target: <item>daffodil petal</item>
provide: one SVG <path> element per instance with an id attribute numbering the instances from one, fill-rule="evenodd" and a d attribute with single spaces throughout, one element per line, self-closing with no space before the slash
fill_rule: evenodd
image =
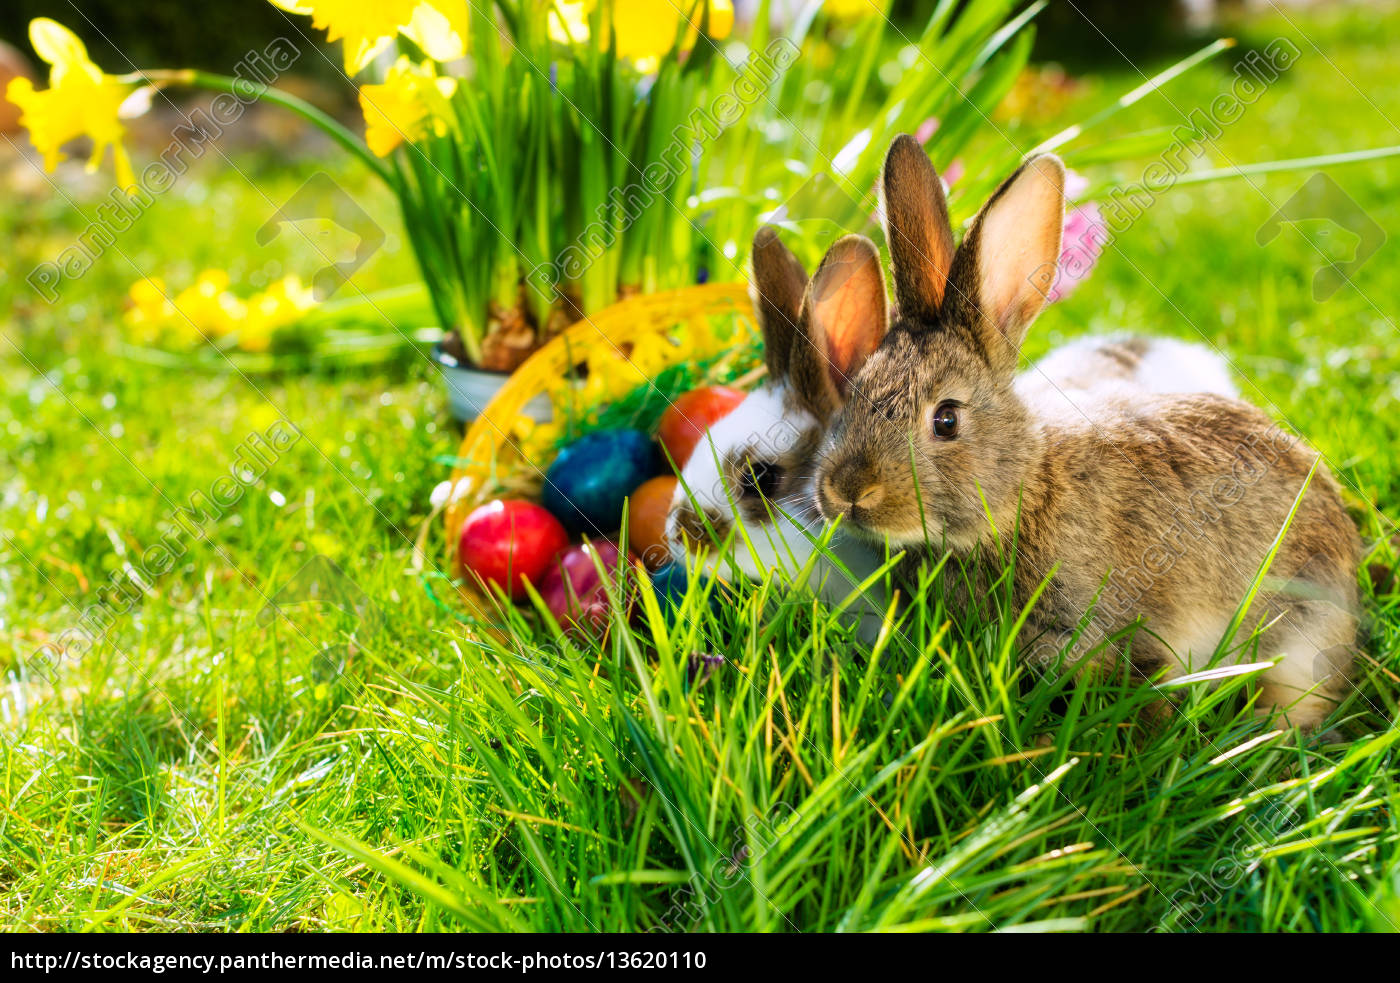
<path id="1" fill-rule="evenodd" d="M 401 33 L 413 41 L 431 58 L 437 61 L 449 61 L 465 57 L 469 32 L 469 8 L 467 2 L 448 0 L 424 0 L 414 9 L 409 22 L 401 27 Z"/>
<path id="2" fill-rule="evenodd" d="M 391 68 L 383 83 L 361 85 L 360 101 L 366 124 L 366 142 L 372 152 L 381 157 L 386 156 L 402 143 L 420 138 L 430 126 L 437 132 L 444 132 L 450 115 L 446 101 L 455 90 L 455 80 L 435 76 L 431 64 L 418 65 L 402 56 Z"/>
<path id="3" fill-rule="evenodd" d="M 81 40 L 68 29 L 52 19 L 40 17 L 30 21 L 29 36 L 32 45 L 41 58 L 52 67 L 51 84 L 58 84 L 72 72 L 79 72 L 85 75 L 94 83 L 100 82 L 103 74 L 91 61 Z"/>

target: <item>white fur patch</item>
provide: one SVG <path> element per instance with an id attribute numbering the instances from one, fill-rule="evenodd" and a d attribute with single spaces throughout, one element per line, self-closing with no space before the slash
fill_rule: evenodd
<path id="1" fill-rule="evenodd" d="M 1225 359 L 1205 346 L 1167 338 L 1153 338 L 1134 369 L 1125 368 L 1119 360 L 1103 354 L 1102 349 L 1123 342 L 1125 335 L 1085 337 L 1055 349 L 1016 379 L 1016 390 L 1035 417 L 1058 426 L 1071 428 L 1087 426 L 1106 405 L 1130 403 L 1140 393 L 1212 393 L 1231 398 L 1239 398 Z"/>
<path id="2" fill-rule="evenodd" d="M 1239 392 L 1232 379 L 1228 364 L 1222 356 L 1202 345 L 1183 342 L 1173 338 L 1157 338 L 1143 357 L 1135 377 L 1136 384 L 1149 392 L 1158 393 L 1198 392 L 1215 394 L 1230 398 L 1238 398 Z"/>
<path id="3" fill-rule="evenodd" d="M 740 490 L 728 486 L 724 478 L 729 465 L 742 463 L 746 459 L 774 462 L 786 456 L 805 433 L 820 426 L 814 415 L 785 405 L 785 385 L 769 384 L 751 392 L 741 404 L 707 431 L 685 466 L 668 515 L 667 532 L 675 554 L 683 550 L 676 522 L 676 510 L 689 499 L 696 508 L 719 514 L 732 526 Z M 812 551 L 802 533 L 779 514 L 777 524 L 748 522 L 744 528 L 754 549 L 747 548 L 737 532 L 733 559 L 751 576 L 760 576 L 760 568 L 787 567 L 798 557 L 798 566 Z M 779 504 L 784 511 L 805 516 L 811 487 L 804 481 L 799 492 Z"/>

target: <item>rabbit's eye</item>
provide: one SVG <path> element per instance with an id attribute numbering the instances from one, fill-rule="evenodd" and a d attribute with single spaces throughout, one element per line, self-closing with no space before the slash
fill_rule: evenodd
<path id="1" fill-rule="evenodd" d="M 957 407 L 949 401 L 941 404 L 935 409 L 932 420 L 932 427 L 935 437 L 946 440 L 954 439 L 957 435 L 958 423 L 958 416 Z"/>
<path id="2" fill-rule="evenodd" d="M 743 466 L 740 473 L 740 493 L 745 496 L 759 495 L 765 498 L 773 498 L 782 472 L 780 465 L 767 462 L 749 460 Z"/>

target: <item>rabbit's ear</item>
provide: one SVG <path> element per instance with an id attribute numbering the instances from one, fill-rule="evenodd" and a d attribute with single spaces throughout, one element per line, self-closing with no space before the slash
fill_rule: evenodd
<path id="1" fill-rule="evenodd" d="M 1057 157 L 1046 154 L 1029 160 L 1000 186 L 976 218 L 955 257 L 948 300 L 943 310 L 943 322 L 963 324 L 972 330 L 990 364 L 1013 368 L 1026 330 L 1044 306 L 1056 274 L 1063 228 L 1065 168 Z"/>
<path id="2" fill-rule="evenodd" d="M 757 316 L 763 334 L 765 359 L 771 378 L 778 382 L 787 376 L 789 358 L 797 333 L 803 298 L 808 282 L 807 273 L 797 258 L 780 240 L 772 227 L 762 226 L 754 238 L 752 259 Z"/>
<path id="3" fill-rule="evenodd" d="M 941 180 L 919 142 L 907 134 L 896 137 L 886 157 L 881 185 L 886 236 L 890 252 L 896 304 L 900 318 L 927 324 L 935 319 L 943 299 L 954 253 L 953 236 Z"/>
<path id="4" fill-rule="evenodd" d="M 801 329 L 791 355 L 789 377 L 795 393 L 819 419 L 826 420 L 843 405 L 849 393 L 851 381 L 885 336 L 888 320 L 884 277 L 877 248 L 867 237 L 848 234 L 830 248 L 809 285 L 803 302 Z"/>

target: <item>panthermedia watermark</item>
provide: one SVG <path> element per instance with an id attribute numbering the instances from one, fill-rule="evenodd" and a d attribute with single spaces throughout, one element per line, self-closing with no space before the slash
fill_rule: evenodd
<path id="1" fill-rule="evenodd" d="M 1148 212 L 1163 193 L 1174 189 L 1191 170 L 1205 160 L 1206 152 L 1282 75 L 1293 67 L 1301 56 L 1299 48 L 1286 38 L 1277 38 L 1258 51 L 1251 51 L 1235 65 L 1228 90 L 1219 94 L 1207 107 L 1197 107 L 1184 114 L 1183 124 L 1173 128 L 1170 145 L 1143 169 L 1138 180 L 1113 186 L 1094 203 L 1080 207 L 1082 221 L 1066 229 L 1067 238 L 1053 277 L 1046 278 L 1044 268 L 1036 270 L 1030 281 L 1037 284 L 1048 282 L 1044 292 L 1052 298 L 1065 295 L 1074 283 L 1086 277 L 1102 251 Z"/>
<path id="2" fill-rule="evenodd" d="M 96 592 L 96 599 L 81 610 L 76 624 L 59 633 L 53 640 L 40 647 L 26 661 L 26 668 L 54 680 L 62 663 L 83 658 L 152 588 L 158 579 L 170 572 L 189 551 L 191 540 L 205 537 L 204 527 L 224 517 L 238 506 L 249 489 L 257 485 L 288 449 L 300 439 L 300 430 L 286 418 L 278 418 L 265 431 L 251 433 L 239 445 L 227 474 L 191 494 L 183 506 L 176 506 L 170 517 L 170 528 L 159 540 L 146 547 L 137 559 L 122 564 Z"/>
<path id="3" fill-rule="evenodd" d="M 1349 259 L 1339 261 L 1331 258 L 1314 273 L 1312 288 L 1313 299 L 1319 303 L 1330 299 L 1386 241 L 1385 231 L 1327 174 L 1319 172 L 1312 175 L 1258 230 L 1255 237 L 1257 245 L 1266 246 L 1278 238 L 1284 225 L 1298 226 L 1304 223 L 1319 223 L 1323 225 L 1322 235 L 1329 235 L 1334 226 L 1357 241 Z"/>
<path id="4" fill-rule="evenodd" d="M 235 66 L 233 91 L 215 96 L 208 109 L 196 108 L 172 132 L 167 147 L 141 171 L 134 186 L 125 190 L 116 188 L 95 208 L 95 217 L 54 260 L 40 262 L 24 279 L 45 302 L 52 304 L 58 299 L 64 283 L 82 278 L 152 206 L 156 199 L 164 195 L 232 124 L 299 59 L 301 51 L 286 38 L 276 38 L 260 51 L 251 51 Z"/>
<path id="5" fill-rule="evenodd" d="M 672 193 L 676 182 L 691 170 L 699 150 L 719 137 L 724 131 L 744 117 L 747 111 L 800 56 L 800 49 L 787 38 L 778 37 L 743 63 L 732 86 L 709 103 L 698 107 L 675 129 L 657 159 L 643 167 L 638 180 L 613 188 L 582 233 L 551 260 L 541 263 L 526 274 L 526 283 L 552 298 L 558 285 L 576 280 L 615 244 L 622 231 L 640 218 L 654 203 Z"/>
<path id="6" fill-rule="evenodd" d="M 323 172 L 316 172 L 257 230 L 256 241 L 263 246 L 269 245 L 287 225 L 295 227 L 311 245 L 324 265 L 312 278 L 314 295 L 317 301 L 325 301 L 337 290 L 379 250 L 386 238 L 385 233 L 341 186 Z"/>

